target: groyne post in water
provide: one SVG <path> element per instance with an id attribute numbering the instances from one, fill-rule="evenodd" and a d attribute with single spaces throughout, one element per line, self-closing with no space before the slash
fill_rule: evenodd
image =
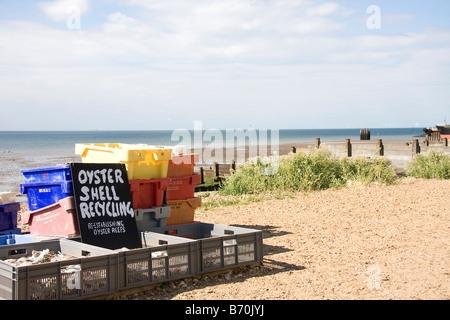
<path id="1" fill-rule="evenodd" d="M 360 140 L 370 140 L 370 130 L 368 129 L 361 129 L 360 132 Z"/>

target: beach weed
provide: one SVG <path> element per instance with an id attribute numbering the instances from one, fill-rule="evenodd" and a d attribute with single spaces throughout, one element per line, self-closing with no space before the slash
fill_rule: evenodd
<path id="1" fill-rule="evenodd" d="M 418 154 L 413 161 L 412 161 L 407 165 L 406 174 L 408 176 L 419 178 L 432 179 L 450 179 L 450 157 L 442 152 L 432 151 L 425 155 Z"/>
<path id="2" fill-rule="evenodd" d="M 347 185 L 349 181 L 355 181 L 367 184 L 371 183 L 390 184 L 396 182 L 397 176 L 390 162 L 385 158 L 381 157 L 367 160 L 363 158 L 340 158 L 329 151 L 320 149 L 277 157 L 278 169 L 275 174 L 269 175 L 262 174 L 264 166 L 268 163 L 257 159 L 252 159 L 245 164 L 238 166 L 236 170 L 232 175 L 222 182 L 219 193 L 223 195 L 230 195 L 234 196 L 248 194 L 257 194 L 271 192 L 306 192 L 331 188 L 339 188 Z"/>

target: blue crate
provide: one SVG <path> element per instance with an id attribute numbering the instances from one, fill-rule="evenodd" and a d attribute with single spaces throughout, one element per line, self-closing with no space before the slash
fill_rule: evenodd
<path id="1" fill-rule="evenodd" d="M 0 238 L 0 245 L 22 244 L 26 243 L 39 242 L 58 239 L 61 237 L 51 236 L 34 235 L 28 234 L 12 234 L 8 235 L 1 235 Z"/>
<path id="2" fill-rule="evenodd" d="M 14 229 L 0 230 L 0 236 L 7 235 L 18 234 L 22 234 L 22 232 L 21 228 L 16 228 Z"/>
<path id="3" fill-rule="evenodd" d="M 20 170 L 25 178 L 25 183 L 37 183 L 60 182 L 72 181 L 70 166 L 69 164 L 65 165 L 61 165 L 50 167 L 43 167 L 39 168 L 27 169 Z"/>
<path id="4" fill-rule="evenodd" d="M 9 235 L 4 235 L 0 236 L 0 245 L 7 245 L 19 243 L 28 243 L 36 241 L 34 236 L 30 235 L 11 234 Z"/>
<path id="5" fill-rule="evenodd" d="M 28 206 L 30 211 L 34 211 L 52 205 L 56 203 L 60 200 L 67 197 L 73 196 L 73 188 L 72 181 L 65 181 L 61 182 L 33 183 L 20 184 L 21 194 L 26 194 L 27 196 Z"/>
<path id="6" fill-rule="evenodd" d="M 17 228 L 17 214 L 20 209 L 20 203 L 14 202 L 15 203 L 11 203 L 0 205 L 0 230 L 4 230 L 13 229 Z"/>

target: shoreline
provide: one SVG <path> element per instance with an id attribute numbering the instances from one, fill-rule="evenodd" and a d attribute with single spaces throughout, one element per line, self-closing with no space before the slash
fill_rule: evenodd
<path id="1" fill-rule="evenodd" d="M 20 184 L 24 183 L 22 174 L 20 170 L 25 169 L 55 166 L 61 164 L 65 164 L 69 162 L 81 162 L 81 158 L 77 155 L 73 154 L 61 155 L 63 154 L 49 155 L 44 154 L 37 156 L 34 151 L 28 155 L 23 153 L 19 155 L 15 153 L 0 153 L 0 192 L 4 191 L 8 191 L 20 193 Z M 248 146 L 244 148 L 240 147 L 236 148 L 222 148 L 222 159 L 216 155 L 221 151 L 212 149 L 204 148 L 202 154 L 207 160 L 213 160 L 197 164 L 201 165 L 206 165 L 211 164 L 215 161 L 222 163 L 231 163 L 231 160 L 235 160 L 239 164 L 245 163 L 244 160 L 249 158 L 250 151 Z M 279 155 L 285 155 L 291 152 L 291 148 L 295 147 L 297 151 L 304 149 L 315 147 L 315 141 L 310 142 L 302 142 L 283 144 L 278 145 Z M 262 157 L 269 155 L 271 151 L 267 152 L 267 148 L 255 149 L 251 150 L 253 153 Z M 387 145 L 406 145 L 412 141 L 382 141 Z M 356 140 L 351 143 L 368 143 L 375 144 L 377 140 L 372 140 L 364 141 Z M 344 141 L 332 142 L 325 141 L 320 144 L 344 144 Z M 225 157 L 233 155 L 230 160 Z"/>

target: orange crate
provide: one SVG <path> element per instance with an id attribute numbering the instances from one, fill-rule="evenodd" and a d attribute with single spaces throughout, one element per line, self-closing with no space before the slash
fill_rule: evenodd
<path id="1" fill-rule="evenodd" d="M 201 206 L 202 202 L 202 198 L 195 197 L 190 199 L 182 200 L 168 200 L 167 203 L 170 207 L 170 217 L 166 221 L 166 225 L 174 225 L 178 224 L 193 223 L 194 219 L 195 210 Z"/>
<path id="2" fill-rule="evenodd" d="M 184 154 L 172 154 L 172 158 L 173 159 L 169 160 L 167 176 L 168 177 L 188 176 L 193 174 L 194 172 L 195 163 L 198 162 L 199 156 L 198 154 Z"/>

